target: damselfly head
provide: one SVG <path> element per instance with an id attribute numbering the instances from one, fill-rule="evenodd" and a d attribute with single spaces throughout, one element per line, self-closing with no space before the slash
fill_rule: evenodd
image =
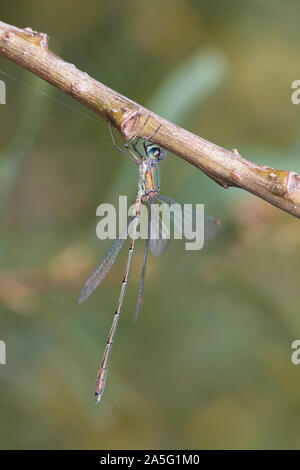
<path id="1" fill-rule="evenodd" d="M 147 147 L 146 146 L 147 155 L 149 158 L 154 159 L 158 161 L 160 161 L 166 158 L 166 154 L 165 150 L 164 150 L 156 145 L 157 144 L 152 144 Z"/>

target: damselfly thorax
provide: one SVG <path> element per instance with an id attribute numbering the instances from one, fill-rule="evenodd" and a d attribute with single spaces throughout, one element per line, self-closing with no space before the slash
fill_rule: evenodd
<path id="1" fill-rule="evenodd" d="M 140 163 L 139 180 L 139 194 L 143 203 L 151 200 L 158 196 L 159 192 L 159 181 L 158 160 L 149 158 L 148 158 Z"/>

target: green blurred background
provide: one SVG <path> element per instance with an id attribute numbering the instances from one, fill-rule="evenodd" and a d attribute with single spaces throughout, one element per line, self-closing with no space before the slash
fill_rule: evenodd
<path id="1" fill-rule="evenodd" d="M 96 406 L 93 397 L 95 376 L 104 348 L 118 296 L 127 256 L 126 247 L 101 287 L 84 305 L 77 305 L 78 294 L 88 274 L 105 252 L 111 242 L 96 240 L 96 207 L 103 202 L 117 203 L 119 194 L 126 194 L 134 201 L 137 179 L 136 168 L 113 148 L 106 123 L 70 98 L 1 56 L 0 69 L 26 83 L 30 88 L 0 74 L 7 87 L 7 104 L 0 106 L 0 338 L 7 344 L 7 365 L 0 366 L 0 448 L 114 449 L 119 448 L 300 448 L 300 366 L 291 365 L 292 341 L 300 338 L 299 289 L 300 237 L 297 219 L 238 189 L 221 189 L 198 170 L 170 153 L 161 166 L 161 193 L 179 201 L 205 203 L 206 211 L 222 219 L 222 228 L 217 238 L 209 242 L 201 252 L 186 252 L 181 241 L 173 241 L 162 258 L 149 257 L 143 307 L 137 324 L 133 322 L 144 244 L 139 242 L 127 296 L 112 356 L 106 390 L 100 405 Z M 229 149 L 236 147 L 244 157 L 259 163 L 300 172 L 300 107 L 291 104 L 291 82 L 299 78 L 300 37 L 299 28 L 300 3 L 295 0 L 227 0 L 107 0 L 35 2 L 27 1 L 1 3 L 1 20 L 22 27 L 29 26 L 50 36 L 50 49 L 105 84 L 209 140 Z M 73 107 L 72 111 L 34 90 L 38 90 Z"/>

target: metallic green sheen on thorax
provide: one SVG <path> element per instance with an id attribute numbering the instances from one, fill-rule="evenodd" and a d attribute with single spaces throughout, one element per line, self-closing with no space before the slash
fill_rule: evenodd
<path id="1" fill-rule="evenodd" d="M 155 197 L 159 194 L 159 173 L 158 168 L 159 160 L 155 154 L 157 151 L 157 146 L 154 145 L 147 148 L 147 158 L 141 163 L 140 167 L 139 190 L 140 195 L 143 202 L 149 201 Z"/>

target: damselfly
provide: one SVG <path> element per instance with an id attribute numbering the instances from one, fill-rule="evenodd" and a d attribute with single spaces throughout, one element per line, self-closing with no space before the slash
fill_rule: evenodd
<path id="1" fill-rule="evenodd" d="M 158 164 L 167 156 L 165 150 L 155 144 L 151 144 L 151 139 L 156 135 L 160 127 L 151 135 L 143 141 L 143 151 L 138 148 L 140 131 L 147 125 L 148 117 L 138 134 L 131 140 L 130 144 L 125 143 L 126 151 L 116 144 L 110 123 L 109 127 L 114 147 L 133 161 L 139 168 L 139 183 L 133 215 L 126 229 L 126 233 L 116 239 L 107 253 L 94 270 L 83 287 L 79 299 L 79 303 L 84 302 L 98 286 L 110 270 L 124 243 L 130 228 L 131 232 L 131 240 L 126 268 L 119 299 L 108 338 L 104 354 L 96 380 L 95 401 L 99 402 L 104 391 L 106 381 L 109 359 L 112 347 L 124 301 L 126 289 L 128 284 L 135 248 L 137 229 L 139 224 L 142 205 L 148 203 L 150 207 L 150 220 L 151 218 L 151 207 L 155 199 L 156 200 L 169 206 L 183 207 L 173 200 L 160 195 Z M 159 256 L 165 249 L 169 238 L 165 232 L 168 230 L 163 224 L 160 229 L 156 226 L 152 227 L 151 220 L 148 221 L 148 235 L 146 239 L 143 264 L 138 294 L 135 318 L 137 318 L 142 301 L 147 259 L 149 249 L 155 256 Z M 205 215 L 205 239 L 213 237 L 218 229 L 219 221 L 213 217 Z M 176 212 L 173 219 L 176 224 Z"/>

